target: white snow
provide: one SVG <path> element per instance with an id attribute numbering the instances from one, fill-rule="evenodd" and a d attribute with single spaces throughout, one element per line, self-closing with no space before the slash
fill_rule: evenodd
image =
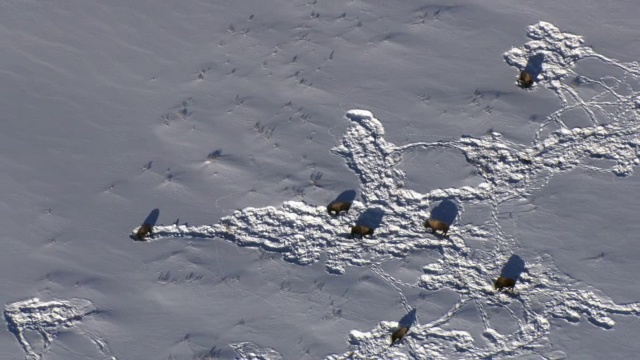
<path id="1" fill-rule="evenodd" d="M 354 1 L 342 3 L 284 1 L 219 3 L 134 1 L 111 3 L 52 1 L 0 4 L 0 86 L 3 90 L 0 141 L 0 203 L 3 252 L 0 284 L 6 325 L 0 344 L 0 357 L 34 359 L 488 359 L 629 359 L 640 350 L 632 338 L 640 329 L 640 291 L 633 285 L 638 268 L 637 232 L 638 100 L 637 24 L 632 1 L 583 7 L 576 2 L 523 4 L 494 0 L 481 4 L 460 2 L 450 6 L 409 2 Z M 447 236 L 432 234 L 421 223 L 431 216 L 452 224 Z M 329 216 L 326 204 L 343 197 L 354 201 L 349 213 Z M 499 275 L 518 279 L 513 293 L 495 290 L 491 284 Z M 526 91 L 515 86 L 520 69 L 533 73 L 536 83 Z M 375 228 L 372 237 L 352 238 L 349 229 L 357 223 Z M 155 225 L 147 242 L 131 239 L 143 221 Z M 401 325 L 410 327 L 406 337 L 390 347 L 390 334 Z"/>

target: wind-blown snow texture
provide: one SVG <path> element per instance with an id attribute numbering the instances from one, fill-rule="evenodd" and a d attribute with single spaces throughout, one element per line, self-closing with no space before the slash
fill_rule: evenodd
<path id="1" fill-rule="evenodd" d="M 559 270 L 550 256 L 529 257 L 526 264 L 516 253 L 516 239 L 498 218 L 504 207 L 546 188 L 554 176 L 577 169 L 585 169 L 615 178 L 632 175 L 638 163 L 638 111 L 640 96 L 636 91 L 640 65 L 611 59 L 584 45 L 581 36 L 564 33 L 550 23 L 541 22 L 528 28 L 529 43 L 504 53 L 504 61 L 515 69 L 529 71 L 537 81 L 529 91 L 548 89 L 560 99 L 560 108 L 544 119 L 530 144 L 523 145 L 508 141 L 496 131 L 484 136 L 397 145 L 386 140 L 384 124 L 367 110 L 351 110 L 345 115 L 351 123 L 339 145 L 332 149 L 360 179 L 359 200 L 355 201 L 349 213 L 334 217 L 327 214 L 326 205 L 290 200 L 277 207 L 243 208 L 213 225 L 158 225 L 146 246 L 159 246 L 164 238 L 222 238 L 241 246 L 254 247 L 281 254 L 286 261 L 303 266 L 324 260 L 327 272 L 340 276 L 350 267 L 365 267 L 396 291 L 408 315 L 400 321 L 380 321 L 372 329 L 353 330 L 343 338 L 351 345 L 346 353 L 328 355 L 326 359 L 476 359 L 517 357 L 537 354 L 545 358 L 562 359 L 562 352 L 540 354 L 540 349 L 549 340 L 555 318 L 576 324 L 585 321 L 601 329 L 615 328 L 615 317 L 640 315 L 639 303 L 618 304 L 602 292 L 579 282 Z M 7 327 L 28 359 L 45 359 L 55 345 L 56 338 L 72 332 L 87 340 L 98 358 L 115 359 L 106 339 L 89 323 L 101 310 L 91 295 L 82 298 L 41 300 L 36 298 L 6 304 L 4 312 Z M 462 154 L 483 181 L 479 185 L 439 188 L 422 193 L 405 188 L 406 174 L 400 170 L 401 163 L 408 153 L 417 149 L 455 151 Z M 445 310 L 422 323 L 406 293 L 407 289 L 454 292 L 457 299 Z M 408 256 L 422 249 L 429 249 L 440 258 L 423 266 L 423 274 L 412 283 L 390 275 L 384 268 L 391 260 Z M 282 360 L 281 349 L 238 339 L 229 344 L 239 359 Z M 421 224 L 430 215 L 447 217 L 452 226 L 447 237 L 431 234 Z M 582 60 L 595 61 L 622 76 L 590 77 L 575 70 Z M 168 124 L 190 116 L 191 98 L 186 98 L 176 110 L 161 116 L 161 122 Z M 469 307 L 478 312 L 481 336 L 456 322 Z M 496 292 L 490 284 L 499 275 L 517 278 L 515 294 Z M 375 228 L 374 236 L 361 239 L 349 238 L 350 226 L 362 222 Z M 479 208 L 490 208 L 489 221 L 464 224 L 459 220 Z M 389 347 L 391 333 L 399 324 L 411 326 L 409 332 L 399 344 Z M 501 327 L 492 315 L 498 310 L 506 314 L 515 326 Z M 583 128 L 572 125 L 576 113 L 589 120 Z M 607 167 L 594 167 L 589 159 L 608 159 Z M 196 357 L 207 358 L 217 356 L 216 346 Z M 160 273 L 158 281 L 171 283 L 171 275 Z M 271 131 L 258 123 L 255 130 L 267 134 Z M 482 248 L 472 248 L 471 242 L 489 244 Z M 202 277 L 191 272 L 186 281 Z M 188 345 L 190 337 L 188 333 L 183 340 Z M 236 103 L 245 101 L 236 95 Z M 184 297 L 175 302 L 182 306 Z M 211 159 L 221 154 L 213 152 Z"/>
<path id="2" fill-rule="evenodd" d="M 86 316 L 97 311 L 90 301 L 82 299 L 58 300 L 44 302 L 34 298 L 6 305 L 4 313 L 5 319 L 10 330 L 16 337 L 26 355 L 26 359 L 37 360 L 43 358 L 55 337 L 66 328 L 73 328 Z M 106 343 L 98 336 L 87 330 L 80 331 L 91 340 L 107 359 L 114 359 Z M 25 334 L 29 331 L 36 332 L 36 338 L 30 341 Z"/>
<path id="3" fill-rule="evenodd" d="M 428 290 L 450 289 L 458 293 L 458 301 L 437 320 L 422 324 L 416 321 L 402 344 L 389 348 L 389 335 L 397 323 L 384 321 L 369 332 L 352 331 L 349 338 L 352 349 L 344 355 L 331 355 L 328 359 L 362 358 L 371 359 L 446 359 L 459 358 L 472 359 L 497 358 L 534 353 L 551 331 L 550 319 L 558 318 L 577 323 L 584 318 L 604 330 L 614 327 L 613 314 L 640 316 L 640 303 L 616 304 L 599 291 L 567 287 L 573 281 L 556 269 L 550 258 L 529 259 L 526 269 L 518 256 L 513 255 L 514 238 L 502 229 L 498 217 L 500 206 L 507 201 L 522 198 L 546 185 L 554 175 L 580 167 L 621 176 L 630 176 L 638 162 L 638 110 L 640 98 L 628 81 L 640 79 L 640 65 L 611 59 L 584 46 L 581 36 L 564 33 L 550 23 L 541 22 L 528 28 L 529 43 L 504 53 L 506 64 L 534 74 L 536 88 L 542 86 L 556 92 L 562 107 L 544 120 L 531 145 L 524 146 L 506 141 L 496 132 L 479 138 L 464 137 L 454 141 L 418 142 L 399 146 L 385 141 L 383 124 L 366 110 L 350 110 L 346 116 L 352 123 L 339 145 L 333 149 L 360 178 L 360 201 L 356 201 L 348 215 L 332 217 L 326 213 L 326 204 L 314 205 L 299 201 L 287 201 L 281 207 L 245 208 L 211 226 L 157 226 L 152 241 L 174 237 L 224 238 L 243 246 L 254 246 L 282 254 L 285 260 L 302 265 L 314 263 L 326 254 L 326 270 L 341 275 L 348 266 L 368 266 L 392 285 L 400 282 L 386 274 L 379 265 L 393 257 L 403 257 L 420 248 L 436 249 L 442 256 L 438 261 L 424 267 L 424 274 L 415 285 Z M 403 188 L 405 174 L 397 168 L 405 152 L 417 148 L 445 148 L 459 150 L 484 180 L 479 186 L 436 189 L 424 194 Z M 491 221 L 483 224 L 453 225 L 448 238 L 431 235 L 420 225 L 438 203 L 451 202 L 461 215 L 470 205 L 485 204 L 491 207 Z M 484 342 L 478 344 L 466 329 L 450 329 L 447 325 L 468 304 L 475 306 L 481 316 Z M 575 64 L 588 57 L 625 71 L 625 78 L 589 78 L 574 71 Z M 495 306 L 506 309 L 518 326 L 514 332 L 501 333 L 492 327 L 487 311 Z M 281 355 L 252 344 L 242 343 L 233 346 L 241 358 L 276 359 Z M 494 292 L 490 281 L 505 271 L 518 279 L 515 296 Z M 569 129 L 563 121 L 563 116 L 572 109 L 581 109 L 591 122 L 591 126 Z M 350 239 L 348 231 L 358 220 L 374 222 L 375 233 L 372 238 Z M 493 249 L 471 251 L 465 242 L 471 239 L 495 243 Z M 589 157 L 614 160 L 609 169 L 595 168 L 584 163 Z M 570 81 L 591 84 L 596 94 L 584 95 Z M 520 303 L 522 313 L 511 310 L 514 303 Z M 407 311 L 412 308 L 401 293 Z"/>

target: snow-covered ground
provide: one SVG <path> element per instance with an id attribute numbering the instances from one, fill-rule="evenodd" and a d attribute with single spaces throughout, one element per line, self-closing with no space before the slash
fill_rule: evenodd
<path id="1" fill-rule="evenodd" d="M 430 2 L 418 1 L 118 1 L 13 1 L 0 3 L 0 150 L 1 298 L 6 326 L 0 329 L 0 359 L 540 359 L 633 359 L 639 351 L 640 311 L 638 224 L 640 74 L 637 5 L 631 0 L 610 3 L 539 1 Z M 431 233 L 421 225 L 430 215 L 452 225 L 447 236 Z M 491 284 L 499 275 L 518 279 L 513 293 L 496 291 Z M 329 216 L 326 205 L 335 200 L 354 200 L 349 213 Z M 148 242 L 133 241 L 130 236 L 144 222 L 156 225 Z M 518 72 L 525 69 L 537 78 L 531 90 L 516 87 Z M 372 237 L 351 238 L 348 231 L 357 223 L 375 228 Z M 391 333 L 400 326 L 410 327 L 404 339 L 390 348 Z"/>

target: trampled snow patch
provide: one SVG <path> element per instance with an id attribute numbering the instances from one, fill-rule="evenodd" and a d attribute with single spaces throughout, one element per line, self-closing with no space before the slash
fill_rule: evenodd
<path id="1" fill-rule="evenodd" d="M 235 343 L 230 345 L 238 355 L 237 359 L 246 360 L 282 360 L 284 359 L 281 354 L 274 350 L 270 348 L 263 348 L 253 343 L 249 342 L 245 342 L 241 343 Z"/>
<path id="2" fill-rule="evenodd" d="M 465 137 L 452 141 L 418 142 L 399 146 L 385 141 L 383 124 L 367 110 L 351 110 L 345 115 L 352 123 L 333 152 L 343 158 L 360 179 L 360 201 L 356 201 L 348 214 L 334 217 L 327 214 L 326 204 L 310 204 L 300 201 L 287 201 L 279 207 L 244 208 L 210 226 L 156 225 L 151 241 L 169 238 L 223 238 L 243 246 L 251 246 L 282 254 L 285 260 L 302 265 L 315 263 L 325 254 L 327 271 L 342 275 L 348 266 L 365 266 L 397 289 L 406 308 L 410 308 L 396 280 L 378 266 L 393 257 L 403 257 L 422 247 L 437 250 L 441 256 L 438 261 L 424 267 L 424 274 L 414 286 L 432 291 L 451 290 L 459 295 L 457 302 L 436 320 L 423 324 L 416 322 L 400 345 L 388 347 L 392 323 L 382 322 L 369 332 L 352 331 L 349 340 L 352 349 L 344 355 L 330 355 L 329 359 L 358 358 L 362 359 L 417 358 L 442 359 L 460 358 L 471 359 L 496 358 L 534 353 L 549 335 L 552 317 L 574 322 L 586 319 L 605 330 L 615 326 L 612 314 L 640 316 L 640 303 L 618 305 L 596 290 L 568 289 L 567 284 L 573 281 L 558 271 L 550 258 L 542 256 L 525 261 L 513 254 L 516 244 L 512 235 L 503 230 L 498 218 L 502 204 L 509 200 L 524 199 L 534 191 L 544 188 L 553 176 L 580 167 L 617 176 L 631 175 L 638 163 L 638 96 L 625 79 L 640 79 L 640 68 L 637 63 L 623 63 L 606 57 L 584 46 L 581 36 L 564 33 L 550 23 L 541 22 L 528 28 L 529 43 L 504 53 L 505 61 L 510 65 L 535 75 L 536 85 L 555 91 L 562 106 L 544 121 L 531 145 L 514 144 L 496 132 L 479 138 Z M 417 148 L 445 148 L 460 151 L 483 179 L 480 185 L 436 189 L 421 193 L 404 188 L 405 174 L 397 168 L 405 152 Z M 612 82 L 575 73 L 574 65 L 584 58 L 591 58 L 625 71 L 626 77 Z M 478 343 L 467 329 L 450 329 L 448 325 L 466 305 L 476 307 L 482 321 L 483 341 Z M 519 328 L 511 333 L 501 333 L 492 326 L 488 312 L 493 307 L 504 308 Z M 459 225 L 467 207 L 478 204 L 491 206 L 491 218 L 487 223 Z M 447 216 L 452 226 L 448 237 L 433 235 L 425 230 L 421 222 L 431 215 Z M 241 358 L 276 359 L 279 354 L 244 343 L 233 345 Z M 571 86 L 563 82 L 570 76 L 577 76 L 601 89 L 598 95 L 585 99 Z M 575 108 L 583 110 L 593 125 L 583 128 L 569 128 L 562 121 L 563 113 Z M 495 293 L 490 283 L 501 274 L 517 279 L 516 294 Z M 376 230 L 371 238 L 353 239 L 348 235 L 350 226 L 363 222 Z M 491 250 L 472 250 L 465 242 L 473 239 L 495 244 Z M 613 160 L 610 168 L 597 168 L 584 164 L 590 158 Z M 516 314 L 511 308 L 512 303 L 521 306 L 524 314 Z M 553 123 L 560 129 L 548 133 L 543 130 Z"/>
<path id="3" fill-rule="evenodd" d="M 35 360 L 42 359 L 49 349 L 56 335 L 65 330 L 77 327 L 78 323 L 86 316 L 97 310 L 89 300 L 81 299 L 42 301 L 36 298 L 26 300 L 5 305 L 4 316 L 9 330 L 14 334 L 24 351 L 26 359 Z M 105 342 L 97 336 L 86 330 L 82 333 L 88 336 L 101 352 L 105 355 L 105 359 L 115 360 Z M 30 331 L 35 333 L 35 339 L 26 335 Z"/>

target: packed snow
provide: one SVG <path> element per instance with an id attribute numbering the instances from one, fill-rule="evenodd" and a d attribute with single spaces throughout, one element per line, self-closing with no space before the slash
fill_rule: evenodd
<path id="1" fill-rule="evenodd" d="M 163 111 L 151 111 L 157 123 L 151 131 L 139 125 L 129 133 L 126 119 L 110 130 L 108 124 L 57 121 L 39 128 L 36 122 L 9 126 L 3 137 L 6 149 L 22 150 L 18 157 L 2 156 L 6 170 L 2 187 L 9 196 L 3 203 L 7 268 L 20 273 L 12 278 L 6 268 L 4 290 L 6 333 L 0 352 L 8 358 L 45 359 L 290 359 L 568 359 L 610 353 L 610 358 L 625 358 L 638 350 L 632 341 L 619 351 L 615 347 L 640 329 L 640 293 L 629 287 L 635 267 L 634 224 L 624 227 L 633 216 L 639 140 L 640 64 L 616 59 L 587 45 L 583 36 L 563 30 L 563 24 L 540 21 L 524 28 L 528 40 L 523 45 L 504 49 L 502 65 L 512 78 L 511 94 L 476 89 L 467 108 L 457 103 L 423 128 L 390 109 L 362 106 L 355 101 L 337 103 L 323 77 L 315 74 L 341 56 L 354 53 L 364 63 L 381 54 L 329 50 L 339 46 L 326 39 L 325 57 L 311 69 L 295 70 L 303 57 L 321 49 L 311 39 L 316 32 L 358 44 L 370 20 L 390 27 L 397 14 L 376 18 L 375 3 L 359 3 L 356 17 L 334 5 L 318 10 L 315 1 L 301 5 L 310 23 L 323 21 L 325 11 L 336 14 L 318 28 L 302 25 L 290 30 L 274 8 L 267 15 L 271 24 L 252 28 L 253 14 L 241 25 L 229 25 L 216 46 L 226 61 L 206 63 L 176 92 L 158 90 L 170 87 L 172 72 L 150 76 L 147 84 L 126 95 L 163 94 L 155 105 L 178 93 L 180 100 Z M 496 125 L 483 133 L 476 128 L 458 133 L 450 123 L 437 127 L 452 115 L 502 121 L 510 111 L 509 96 L 523 108 L 540 106 L 541 120 L 534 116 L 518 131 Z M 208 117 L 223 116 L 204 104 L 203 90 L 194 89 L 207 80 L 214 91 L 231 85 L 227 114 L 255 134 L 247 137 L 229 122 L 207 123 Z M 120 34 L 145 37 L 130 28 L 99 25 L 86 25 L 89 35 L 51 40 L 47 45 L 72 54 L 106 29 L 118 33 L 110 47 L 119 48 Z M 466 6 L 425 6 L 413 11 L 410 28 L 451 19 Z M 166 36 L 180 38 L 192 29 L 180 15 L 222 10 L 224 5 L 190 3 L 196 10 L 179 10 Z M 288 81 L 290 101 L 269 116 L 269 78 Z M 289 43 L 274 43 L 272 53 L 261 39 L 276 39 L 275 31 L 296 33 L 296 46 L 307 50 L 280 65 L 280 52 L 291 50 Z M 401 55 L 411 40 L 392 40 L 409 34 L 389 32 L 366 39 Z M 105 98 L 100 107 L 118 103 L 118 85 L 107 78 L 84 102 Z M 464 180 L 445 173 L 437 180 L 428 177 L 456 158 L 473 170 Z M 122 135 L 109 160 L 98 157 L 110 139 L 91 140 L 91 134 Z M 29 61 L 54 71 L 44 87 L 75 74 L 34 58 Z M 246 47 L 267 58 L 254 71 L 236 51 Z M 127 73 L 143 66 L 138 58 L 122 59 L 110 71 Z M 423 222 L 432 217 L 451 225 L 446 236 L 426 229 Z M 383 82 L 374 80 L 356 88 L 382 100 Z M 331 216 L 326 209 L 330 201 L 352 201 L 350 211 Z M 518 89 L 515 78 L 522 69 L 535 78 L 531 89 Z M 514 290 L 496 290 L 493 282 L 500 276 L 517 280 Z M 82 206 L 100 204 L 110 212 L 102 218 L 92 218 Z M 11 133 L 36 132 L 34 144 L 14 143 Z M 373 228 L 372 236 L 351 237 L 351 226 L 358 224 Z M 152 54 L 164 45 L 136 43 L 135 52 Z M 444 96 L 421 94 L 421 104 L 432 105 Z M 391 346 L 391 333 L 404 326 L 410 330 Z M 133 176 L 126 176 L 120 163 L 140 165 Z M 95 161 L 107 169 L 94 175 L 84 168 Z M 25 70 L 14 61 L 15 72 L 0 69 L 6 80 Z M 105 185 L 96 196 L 81 179 Z M 108 221 L 132 226 L 112 235 Z M 152 225 L 152 232 L 142 239 L 136 233 L 142 224 Z M 123 22 L 151 21 L 139 11 Z M 66 98 L 43 94 L 41 106 Z M 214 133 L 220 146 L 201 150 Z M 406 67 L 401 56 L 387 64 L 393 68 Z M 253 86 L 262 91 L 242 96 L 240 89 Z M 313 129 L 300 139 L 295 125 Z M 172 67 L 178 55 L 172 55 L 159 62 Z M 124 16 L 126 8 L 99 6 Z M 419 162 L 439 154 L 434 167 Z M 70 102 L 62 107 L 81 111 L 81 103 Z M 99 19 L 92 6 L 87 5 L 86 14 Z M 230 10 L 244 15 L 246 3 Z M 33 170 L 28 164 L 41 162 L 44 168 Z M 38 162 L 39 152 L 54 160 Z M 321 106 L 297 105 L 309 99 Z M 5 100 L 14 117 L 22 115 Z M 54 64 L 59 50 L 49 49 Z M 614 336 L 619 342 L 600 347 Z M 431 181 L 452 186 L 429 187 Z M 595 238 L 603 232 L 616 239 Z M 104 182 L 110 174 L 121 179 Z M 135 116 L 150 116 L 142 109 Z"/>

